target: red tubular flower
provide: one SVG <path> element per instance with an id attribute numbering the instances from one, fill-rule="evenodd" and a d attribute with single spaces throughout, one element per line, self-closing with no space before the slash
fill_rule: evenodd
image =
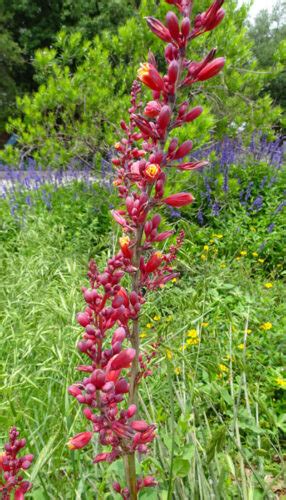
<path id="1" fill-rule="evenodd" d="M 172 60 L 168 68 L 168 80 L 170 84 L 175 84 L 178 76 L 179 68 L 178 62 L 176 60 Z"/>
<path id="2" fill-rule="evenodd" d="M 162 78 L 155 67 L 152 64 L 148 63 L 141 63 L 137 73 L 138 79 L 147 86 L 153 90 L 157 91 L 161 91 L 164 90 L 164 82 Z"/>
<path id="3" fill-rule="evenodd" d="M 83 432 L 78 434 L 69 440 L 67 447 L 72 450 L 76 449 L 80 449 L 84 447 L 89 443 L 93 436 L 93 433 L 91 432 Z"/>
<path id="4" fill-rule="evenodd" d="M 4 445 L 5 452 L 0 455 L 0 497 L 4 500 L 8 500 L 12 497 L 17 500 L 23 500 L 26 492 L 32 488 L 32 484 L 28 481 L 24 481 L 22 476 L 21 471 L 29 469 L 34 457 L 30 453 L 21 457 L 17 456 L 20 450 L 26 446 L 26 439 L 18 439 L 19 433 L 15 427 L 12 427 L 9 433 L 9 442 Z M 2 477 L 1 470 L 3 471 L 3 479 Z"/>
<path id="5" fill-rule="evenodd" d="M 144 177 L 150 182 L 154 182 L 154 180 L 156 180 L 159 175 L 161 171 L 160 165 L 156 164 L 150 164 L 145 168 L 144 173 Z"/>
<path id="6" fill-rule="evenodd" d="M 166 42 L 171 42 L 172 38 L 170 33 L 168 29 L 158 20 L 151 16 L 145 18 L 149 27 L 154 34 L 162 40 Z"/>
<path id="7" fill-rule="evenodd" d="M 187 171 L 188 170 L 193 170 L 201 168 L 206 166 L 209 163 L 206 161 L 199 161 L 195 162 L 190 162 L 179 165 L 176 165 L 176 168 Z"/>
<path id="8" fill-rule="evenodd" d="M 148 273 L 154 272 L 160 265 L 162 263 L 163 259 L 163 255 L 161 252 L 157 251 L 156 252 L 155 251 L 147 262 L 145 266 L 145 272 Z"/>
<path id="9" fill-rule="evenodd" d="M 191 193 L 187 193 L 184 192 L 171 195 L 163 199 L 162 202 L 173 207 L 180 207 L 185 206 L 190 204 L 194 201 L 194 197 Z"/>
<path id="10" fill-rule="evenodd" d="M 167 127 L 169 124 L 171 116 L 171 110 L 169 106 L 165 105 L 166 106 L 163 106 L 158 117 L 157 121 L 157 125 L 160 130 L 165 131 Z"/>
<path id="11" fill-rule="evenodd" d="M 215 59 L 209 63 L 199 72 L 197 76 L 197 80 L 202 81 L 208 80 L 209 79 L 217 75 L 225 65 L 225 59 L 222 57 Z"/>
<path id="12" fill-rule="evenodd" d="M 120 238 L 119 237 L 119 242 L 121 250 L 125 258 L 126 257 L 128 259 L 132 258 L 133 253 L 129 246 L 130 244 L 130 239 L 128 236 L 124 236 Z"/>

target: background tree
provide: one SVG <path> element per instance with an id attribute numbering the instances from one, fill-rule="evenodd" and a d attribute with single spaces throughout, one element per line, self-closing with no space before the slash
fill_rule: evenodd
<path id="1" fill-rule="evenodd" d="M 268 10 L 261 10 L 256 17 L 254 23 L 249 28 L 249 33 L 250 37 L 253 41 L 253 52 L 258 62 L 259 68 L 263 69 L 268 74 L 265 82 L 265 86 L 263 92 L 269 92 L 275 103 L 280 105 L 286 111 L 286 41 L 286 0 L 278 0 L 270 13 Z M 277 71 L 274 71 L 274 64 L 278 63 Z"/>

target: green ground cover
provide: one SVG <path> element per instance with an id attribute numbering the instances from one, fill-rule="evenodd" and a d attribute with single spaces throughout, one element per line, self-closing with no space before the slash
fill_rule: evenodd
<path id="1" fill-rule="evenodd" d="M 186 211 L 180 221 L 170 223 L 186 231 L 186 240 L 178 260 L 181 276 L 159 293 L 151 294 L 143 312 L 141 337 L 144 351 L 150 352 L 152 341 L 161 341 L 153 366 L 153 376 L 142 383 L 140 396 L 144 418 L 157 423 L 159 430 L 153 454 L 144 458 L 140 464 L 143 471 L 151 470 L 160 482 L 159 490 L 142 494 L 141 499 L 221 499 L 249 499 L 282 498 L 286 491 L 283 475 L 283 457 L 285 453 L 285 397 L 286 383 L 285 362 L 286 303 L 285 276 L 285 225 L 283 214 L 278 214 L 274 231 L 268 234 L 269 214 L 277 203 L 277 185 L 268 193 L 264 211 L 247 216 L 244 209 L 234 205 L 228 214 L 210 220 L 207 226 L 199 227 L 191 213 Z M 116 499 L 116 493 L 110 493 L 110 483 L 123 475 L 120 460 L 107 467 L 92 464 L 95 448 L 71 453 L 66 446 L 69 437 L 83 430 L 85 424 L 79 407 L 66 389 L 77 377 L 75 368 L 82 358 L 75 347 L 82 331 L 75 321 L 76 312 L 82 310 L 81 286 L 86 285 L 87 261 L 94 256 L 101 265 L 116 247 L 116 236 L 111 236 L 108 193 L 96 186 L 92 190 L 78 182 L 52 193 L 50 210 L 40 199 L 26 212 L 22 197 L 18 200 L 21 216 L 15 220 L 5 199 L 0 202 L 1 233 L 0 268 L 1 289 L 0 302 L 1 325 L 0 334 L 0 439 L 4 441 L 10 426 L 15 423 L 29 443 L 28 448 L 36 457 L 29 474 L 34 484 L 30 499 Z"/>

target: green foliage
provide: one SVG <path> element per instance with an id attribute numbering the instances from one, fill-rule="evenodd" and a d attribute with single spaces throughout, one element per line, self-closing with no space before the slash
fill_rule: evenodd
<path id="1" fill-rule="evenodd" d="M 266 234 L 269 215 L 281 198 L 285 174 L 282 170 L 280 181 L 267 188 L 265 209 L 249 217 L 239 208 L 235 189 L 227 201 L 231 215 L 210 219 L 208 226 L 200 227 L 191 221 L 187 211 L 177 226 L 185 229 L 186 239 L 178 260 L 180 279 L 165 286 L 161 293 L 151 293 L 142 318 L 141 338 L 143 351 L 149 352 L 151 342 L 161 340 L 153 368 L 154 375 L 141 384 L 142 418 L 158 424 L 159 432 L 152 454 L 144 457 L 138 466 L 138 474 L 152 471 L 159 480 L 159 492 L 150 490 L 144 499 L 169 498 L 194 498 L 274 498 L 281 484 L 285 428 L 285 317 L 285 254 L 284 249 L 285 217 L 278 215 L 274 233 Z M 81 361 L 74 347 L 81 331 L 73 319 L 83 303 L 80 291 L 88 259 L 95 257 L 100 267 L 113 252 L 116 240 L 110 237 L 109 203 L 113 201 L 99 184 L 89 187 L 77 182 L 55 192 L 48 186 L 44 187 L 51 197 L 51 208 L 46 208 L 40 192 L 30 193 L 34 205 L 27 211 L 25 207 L 25 193 L 17 195 L 18 210 L 16 220 L 4 199 L 0 204 L 1 235 L 0 262 L 1 294 L 0 369 L 2 392 L 0 398 L 0 415 L 1 441 L 10 425 L 16 424 L 28 440 L 31 452 L 35 453 L 35 465 L 30 469 L 34 486 L 32 498 L 81 498 L 118 499 L 110 490 L 112 480 L 122 480 L 122 462 L 117 461 L 107 467 L 94 466 L 89 457 L 98 450 L 71 452 L 65 447 L 69 437 L 83 430 L 81 412 L 67 392 L 68 385 L 75 380 L 74 367 Z M 266 165 L 260 164 L 255 166 L 258 180 L 265 175 Z M 235 167 L 246 184 L 249 179 L 246 169 Z M 271 244 L 260 250 L 267 237 Z M 193 218 L 200 200 L 193 208 Z M 255 194 L 260 189 L 257 181 Z"/>
<path id="2" fill-rule="evenodd" d="M 20 154 L 31 155 L 41 163 L 53 165 L 58 162 L 63 165 L 72 158 L 79 158 L 92 163 L 96 151 L 112 144 L 119 120 L 127 111 L 129 104 L 129 92 L 140 62 L 147 59 L 147 46 L 157 55 L 159 68 L 163 71 L 162 42 L 151 33 L 146 24 L 144 17 L 151 14 L 163 20 L 169 5 L 151 0 L 143 0 L 138 11 L 113 33 L 106 30 L 92 41 L 88 41 L 78 32 L 72 33 L 60 32 L 52 49 L 37 50 L 34 63 L 36 81 L 41 85 L 34 94 L 18 99 L 19 116 L 10 120 L 8 127 L 9 132 L 15 132 L 19 137 L 18 149 L 8 148 L 2 155 L 3 160 L 16 163 Z M 215 31 L 204 37 L 206 43 L 202 45 L 202 37 L 195 39 L 192 46 L 196 59 L 202 58 L 210 48 L 218 47 L 218 55 L 225 55 L 227 62 L 223 74 L 201 86 L 197 84 L 192 93 L 194 105 L 200 103 L 204 108 L 204 112 L 198 121 L 183 130 L 173 132 L 183 138 L 195 138 L 197 147 L 208 139 L 210 127 L 216 136 L 235 135 L 242 130 L 247 137 L 254 130 L 259 129 L 271 136 L 271 125 L 279 118 L 280 109 L 273 106 L 269 95 L 260 96 L 265 84 L 265 75 L 257 70 L 257 64 L 251 53 L 252 45 L 245 26 L 247 11 L 246 7 L 237 8 L 237 0 L 232 0 L 226 4 L 227 14 L 225 20 Z M 209 2 L 205 1 L 198 9 L 206 8 Z M 150 92 L 144 88 L 143 96 L 150 96 Z"/>
<path id="3" fill-rule="evenodd" d="M 285 69 L 286 55 L 285 44 L 286 30 L 285 1 L 279 0 L 273 7 L 271 12 L 264 10 L 260 11 L 255 20 L 254 24 L 249 27 L 249 34 L 254 43 L 252 50 L 258 62 L 259 67 L 267 74 L 264 91 L 269 93 L 276 104 L 281 105 L 284 111 L 286 108 L 286 74 Z"/>
<path id="4" fill-rule="evenodd" d="M 21 153 L 24 157 L 31 156 L 40 163 L 52 166 L 65 165 L 71 158 L 93 163 L 94 156 L 99 149 L 104 150 L 106 143 L 112 143 L 114 130 L 112 123 L 116 122 L 121 103 L 113 98 L 116 83 L 113 74 L 111 65 L 108 59 L 108 53 L 99 38 L 95 38 L 92 43 L 84 41 L 79 33 L 68 35 L 64 32 L 60 32 L 54 48 L 36 52 L 35 65 L 37 69 L 37 79 L 40 84 L 38 91 L 32 96 L 26 95 L 22 98 L 18 98 L 17 103 L 23 117 L 11 120 L 8 128 L 10 132 L 17 131 Z M 9 154 L 14 158 L 14 149 L 8 148 L 6 158 L 10 159 Z"/>

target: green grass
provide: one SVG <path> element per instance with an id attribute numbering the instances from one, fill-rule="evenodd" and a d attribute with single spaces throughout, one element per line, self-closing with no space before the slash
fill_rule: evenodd
<path id="1" fill-rule="evenodd" d="M 183 220 L 177 225 L 186 229 L 186 241 L 177 263 L 182 277 L 158 293 L 151 294 L 142 318 L 142 350 L 149 352 L 151 339 L 161 342 L 153 368 L 154 374 L 143 382 L 140 391 L 142 415 L 159 426 L 153 452 L 140 463 L 140 470 L 155 474 L 160 483 L 159 488 L 141 495 L 141 499 L 255 499 L 274 498 L 283 488 L 283 454 L 285 450 L 285 390 L 276 380 L 284 379 L 286 314 L 284 257 L 282 251 L 274 253 L 267 249 L 256 256 L 252 255 L 264 240 L 263 215 L 248 220 L 238 210 L 234 219 L 217 221 L 215 227 L 198 228 L 195 224 Z M 65 447 L 69 436 L 86 429 L 80 406 L 67 394 L 67 386 L 78 379 L 75 368 L 82 358 L 75 348 L 82 329 L 75 323 L 75 314 L 84 307 L 80 289 L 86 282 L 87 262 L 92 255 L 102 265 L 114 246 L 104 193 L 87 192 L 80 183 L 52 194 L 52 210 L 47 210 L 40 201 L 20 219 L 20 224 L 10 215 L 6 202 L 1 201 L 0 210 L 3 216 L 0 277 L 1 281 L 0 380 L 0 438 L 4 442 L 10 426 L 15 424 L 28 441 L 28 448 L 35 456 L 35 461 L 29 472 L 34 484 L 30 497 L 34 499 L 116 499 L 116 495 L 110 492 L 112 480 L 122 478 L 122 466 L 120 460 L 109 466 L 93 466 L 92 460 L 97 448 L 72 453 Z M 268 330 L 263 330 L 262 325 L 268 321 L 273 326 Z M 278 228 L 272 244 L 281 239 Z M 193 345 L 186 344 L 187 339 L 192 339 Z M 266 288 L 265 283 L 271 283 L 273 288 Z"/>

